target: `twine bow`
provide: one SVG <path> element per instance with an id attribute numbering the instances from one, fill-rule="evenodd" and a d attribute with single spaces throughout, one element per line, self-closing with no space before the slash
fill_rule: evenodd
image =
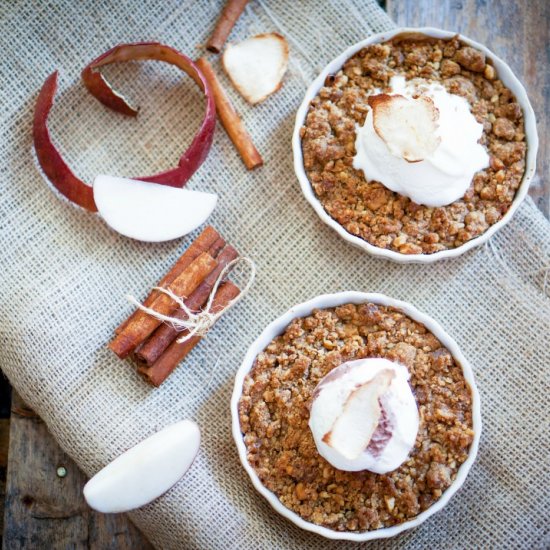
<path id="1" fill-rule="evenodd" d="M 196 336 L 204 336 L 208 331 L 221 316 L 243 298 L 248 292 L 253 284 L 256 272 L 255 265 L 252 260 L 246 257 L 240 257 L 228 263 L 220 273 L 210 293 L 209 298 L 204 308 L 200 311 L 193 311 L 187 307 L 183 298 L 176 295 L 168 289 L 160 287 L 153 288 L 167 295 L 176 302 L 186 315 L 186 319 L 180 319 L 165 315 L 143 305 L 130 294 L 125 297 L 139 309 L 156 318 L 171 325 L 178 332 L 185 330 L 187 332 L 176 341 L 182 343 Z M 237 265 L 243 263 L 247 264 L 251 270 L 246 284 L 239 294 L 233 299 L 222 309 L 218 312 L 214 313 L 212 309 L 213 302 L 218 288 L 225 278 Z"/>

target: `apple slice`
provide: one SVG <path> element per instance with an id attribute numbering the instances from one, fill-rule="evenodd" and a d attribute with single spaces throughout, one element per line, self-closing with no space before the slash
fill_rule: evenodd
<path id="1" fill-rule="evenodd" d="M 104 175 L 98 175 L 95 179 L 93 187 L 94 200 L 100 214 L 111 228 L 128 237 L 145 242 L 162 242 L 180 237 L 194 230 L 206 221 L 216 206 L 217 195 L 209 193 L 176 188 L 143 181 Z"/>
<path id="2" fill-rule="evenodd" d="M 373 111 L 373 125 L 376 133 L 386 144 L 392 154 L 412 163 L 422 161 L 437 149 L 440 143 L 440 138 L 437 134 L 439 112 L 431 98 L 424 96 L 412 99 L 399 95 L 380 94 L 369 97 L 368 102 Z"/>
<path id="3" fill-rule="evenodd" d="M 249 103 L 254 104 L 261 102 L 281 87 L 283 77 L 287 69 L 289 53 L 288 43 L 285 38 L 276 33 L 256 35 L 237 44 L 229 44 L 223 53 L 223 66 L 234 86 Z"/>
<path id="4" fill-rule="evenodd" d="M 394 377 L 393 371 L 384 368 L 370 380 L 362 384 L 350 394 L 344 405 L 341 413 L 336 419 L 330 431 L 325 434 L 322 440 L 345 458 L 351 460 L 357 459 L 362 452 L 367 448 L 380 421 L 382 413 L 379 400 L 382 395 L 387 391 Z"/>
<path id="5" fill-rule="evenodd" d="M 185 420 L 168 426 L 126 451 L 91 478 L 83 489 L 85 499 L 91 508 L 103 513 L 115 513 L 126 512 L 141 507 L 162 495 L 183 477 L 195 459 L 200 445 L 200 431 L 196 423 L 189 420 Z"/>

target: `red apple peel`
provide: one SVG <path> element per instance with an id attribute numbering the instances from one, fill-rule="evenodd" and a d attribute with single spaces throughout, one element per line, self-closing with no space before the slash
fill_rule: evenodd
<path id="1" fill-rule="evenodd" d="M 83 81 L 90 93 L 109 108 L 129 116 L 137 116 L 138 110 L 129 105 L 125 98 L 114 90 L 99 71 L 99 67 L 113 63 L 134 60 L 155 60 L 167 62 L 186 72 L 194 80 L 204 93 L 206 100 L 206 110 L 204 119 L 190 146 L 181 156 L 177 167 L 154 175 L 132 178 L 145 181 L 182 188 L 205 160 L 212 144 L 216 121 L 216 110 L 212 91 L 202 73 L 191 59 L 171 47 L 155 42 L 123 44 L 116 46 L 89 63 L 82 72 Z M 57 87 L 57 70 L 45 82 L 39 94 L 34 115 L 33 138 L 39 164 L 48 178 L 57 190 L 74 203 L 88 210 L 95 212 L 97 208 L 94 201 L 92 188 L 76 177 L 61 156 L 51 139 L 47 126 L 47 122 Z"/>
<path id="2" fill-rule="evenodd" d="M 38 161 L 46 176 L 59 192 L 72 202 L 84 208 L 93 212 L 97 211 L 93 195 L 93 188 L 75 176 L 63 159 L 52 141 L 47 125 L 47 119 L 52 106 L 57 87 L 58 72 L 56 71 L 46 79 L 38 97 L 35 109 L 33 124 L 33 139 Z"/>
<path id="3" fill-rule="evenodd" d="M 137 116 L 137 110 L 128 104 L 123 96 L 115 92 L 98 70 L 98 68 L 112 63 L 133 60 L 156 60 L 166 62 L 175 66 L 187 73 L 203 91 L 207 101 L 205 117 L 190 146 L 183 154 L 176 168 L 151 176 L 132 178 L 167 185 L 174 187 L 183 187 L 205 159 L 211 147 L 216 121 L 216 111 L 213 95 L 209 86 L 202 73 L 191 59 L 172 48 L 157 42 L 120 44 L 106 52 L 88 64 L 82 72 L 83 81 L 90 93 L 109 108 L 130 116 Z"/>

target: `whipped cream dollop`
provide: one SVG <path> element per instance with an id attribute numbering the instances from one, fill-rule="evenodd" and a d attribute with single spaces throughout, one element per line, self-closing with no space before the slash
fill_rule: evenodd
<path id="1" fill-rule="evenodd" d="M 369 102 L 371 106 L 363 126 L 356 129 L 356 154 L 353 160 L 354 168 L 363 171 L 366 179 L 378 181 L 391 190 L 407 197 L 419 204 L 435 207 L 449 204 L 463 197 L 469 187 L 476 172 L 489 166 L 489 156 L 483 146 L 478 143 L 484 127 L 476 121 L 465 98 L 450 93 L 440 84 L 413 80 L 407 81 L 401 76 L 394 76 L 390 81 L 391 92 L 371 98 L 393 98 L 400 101 Z M 426 104 L 421 102 L 422 98 L 432 102 L 435 109 L 432 123 L 424 117 Z M 406 153 L 407 149 L 415 152 L 414 158 Z M 418 158 L 419 151 L 425 153 Z"/>
<path id="2" fill-rule="evenodd" d="M 406 461 L 415 442 L 419 426 L 419 417 L 417 405 L 408 381 L 409 373 L 405 366 L 383 358 L 368 358 L 346 362 L 335 368 L 321 380 L 314 392 L 310 412 L 309 426 L 319 453 L 337 469 L 348 471 L 368 470 L 380 474 L 394 470 Z"/>

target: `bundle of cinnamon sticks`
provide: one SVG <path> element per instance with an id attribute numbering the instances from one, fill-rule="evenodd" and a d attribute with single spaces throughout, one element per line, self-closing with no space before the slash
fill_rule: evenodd
<path id="1" fill-rule="evenodd" d="M 196 345 L 201 339 L 201 335 L 195 335 L 182 342 L 177 342 L 187 331 L 179 331 L 171 324 L 166 324 L 156 317 L 142 310 L 138 309 L 115 330 L 115 336 L 108 347 L 122 359 L 130 357 L 136 362 L 140 374 L 153 386 L 159 386 Z M 157 286 L 166 289 L 183 300 L 187 308 L 194 312 L 201 310 L 208 301 L 213 290 L 225 267 L 238 257 L 238 252 L 222 238 L 213 227 L 208 226 L 188 248 Z M 174 299 L 161 291 L 153 289 L 146 298 L 142 305 L 160 314 L 185 321 L 187 315 Z M 240 289 L 231 281 L 225 280 L 218 286 L 211 305 L 210 313 L 215 314 L 224 310 L 240 293 Z"/>

